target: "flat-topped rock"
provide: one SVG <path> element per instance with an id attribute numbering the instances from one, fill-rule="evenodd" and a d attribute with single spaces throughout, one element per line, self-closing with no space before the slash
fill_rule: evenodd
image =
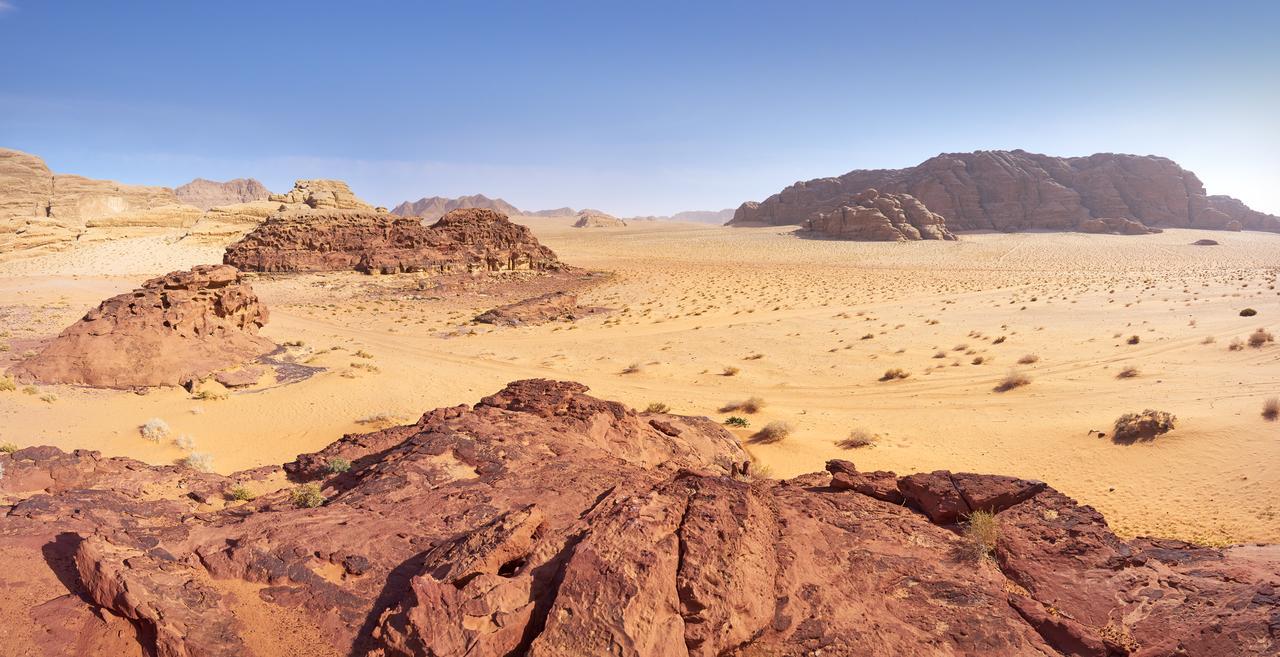
<path id="1" fill-rule="evenodd" d="M 223 262 L 245 270 L 269 272 L 358 271 L 369 273 L 431 272 L 438 273 L 521 270 L 553 270 L 563 267 L 553 252 L 540 244 L 527 227 L 511 222 L 505 215 L 486 209 L 454 210 L 427 228 L 417 219 L 368 210 L 350 211 L 335 210 L 288 213 L 273 216 L 226 250 Z"/>
<path id="2" fill-rule="evenodd" d="M 257 332 L 268 321 L 268 311 L 234 267 L 223 265 L 204 265 L 146 281 L 139 289 L 107 299 L 61 333 L 35 355 L 13 366 L 9 372 L 22 381 L 120 388 L 181 385 L 189 380 L 201 378 L 215 371 L 252 360 L 273 350 L 275 345 Z"/>
<path id="3" fill-rule="evenodd" d="M 224 182 L 220 182 L 197 178 L 174 189 L 176 196 L 183 202 L 206 211 L 216 207 L 260 201 L 266 201 L 271 195 L 270 191 L 258 180 L 239 178 Z"/>
<path id="4" fill-rule="evenodd" d="M 805 223 L 805 234 L 816 237 L 864 241 L 954 240 L 955 236 L 948 230 L 944 217 L 931 211 L 916 198 L 907 194 L 881 193 L 874 189 L 868 189 L 854 196 L 831 211 L 819 213 Z"/>

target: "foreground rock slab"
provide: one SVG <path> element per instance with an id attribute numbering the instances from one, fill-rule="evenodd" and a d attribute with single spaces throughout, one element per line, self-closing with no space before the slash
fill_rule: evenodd
<path id="1" fill-rule="evenodd" d="M 239 271 L 227 265 L 203 265 L 184 272 L 174 272 L 145 282 L 139 289 L 106 300 L 60 334 L 35 355 L 9 369 L 18 380 L 117 388 L 181 385 L 189 380 L 202 378 L 215 371 L 250 361 L 275 349 L 274 343 L 257 333 L 268 320 L 268 312 Z"/>
<path id="2" fill-rule="evenodd" d="M 931 211 L 917 199 L 907 194 L 882 194 L 874 189 L 868 189 L 839 204 L 837 208 L 819 214 L 806 222 L 804 234 L 816 237 L 868 241 L 954 240 L 955 236 L 948 230 L 944 217 Z"/>
<path id="3" fill-rule="evenodd" d="M 438 655 L 627 656 L 896 655 L 1274 655 L 1280 643 L 1280 547 L 1255 546 L 1214 549 L 1155 539 L 1120 540 L 1098 514 L 1037 481 L 942 471 L 905 477 L 879 472 L 863 476 L 851 462 L 832 462 L 829 471 L 781 481 L 745 477 L 747 456 L 730 433 L 708 419 L 644 413 L 589 396 L 576 382 L 517 381 L 475 405 L 435 409 L 411 425 L 349 436 L 284 466 L 294 481 L 315 484 L 314 497 L 279 489 L 220 509 L 201 503 L 212 489 L 246 479 L 243 473 L 227 477 L 41 447 L 0 455 L 0 549 L 38 572 L 41 554 L 64 571 L 61 609 L 70 614 L 96 610 L 106 622 L 51 629 L 48 646 L 76 645 L 92 654 L 119 649 L 120 633 L 102 631 L 128 621 L 146 650 L 162 655 Z M 1000 531 L 989 559 L 977 559 L 955 521 L 977 508 L 995 513 Z M 23 594 L 0 600 L 0 610 L 22 625 L 36 612 L 20 600 L 42 601 L 25 572 L 0 569 L 0 584 Z"/>

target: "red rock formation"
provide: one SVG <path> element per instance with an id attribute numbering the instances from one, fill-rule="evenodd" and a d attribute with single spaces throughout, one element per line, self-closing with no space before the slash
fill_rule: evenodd
<path id="1" fill-rule="evenodd" d="M 276 346 L 257 332 L 268 320 L 268 312 L 235 268 L 223 265 L 203 265 L 186 272 L 176 272 L 147 281 L 135 291 L 109 298 L 65 330 L 36 355 L 17 364 L 10 370 L 19 380 L 118 388 L 175 385 L 255 358 L 273 350 Z"/>
<path id="2" fill-rule="evenodd" d="M 489 310 L 475 317 L 474 322 L 510 326 L 535 325 L 555 321 L 571 321 L 590 310 L 579 309 L 576 294 L 564 292 L 554 292 L 513 303 Z"/>
<path id="3" fill-rule="evenodd" d="M 580 228 L 613 228 L 624 227 L 627 225 L 625 221 L 614 216 L 598 210 L 588 209 L 583 209 L 576 214 L 578 218 L 573 225 L 573 227 Z"/>
<path id="4" fill-rule="evenodd" d="M 285 490 L 221 510 L 198 507 L 199 498 L 232 478 L 42 447 L 0 455 L 1 552 L 27 570 L 0 569 L 1 607 L 14 626 L 26 628 L 31 582 L 47 564 L 67 564 L 63 613 L 78 617 L 89 604 L 104 609 L 103 619 L 129 618 L 149 650 L 162 655 L 254 655 L 245 634 L 262 610 L 242 608 L 223 592 L 227 582 L 252 582 L 261 606 L 307 618 L 309 631 L 254 625 L 257 645 L 352 655 L 710 656 L 795 655 L 1274 655 L 1280 640 L 1280 545 L 1209 549 L 1172 541 L 1117 539 L 1100 515 L 1038 482 L 944 471 L 900 478 L 882 472 L 866 475 L 877 492 L 891 479 L 902 501 L 887 501 L 842 483 L 864 477 L 847 461 L 788 481 L 742 480 L 739 466 L 747 457 L 730 434 L 708 419 L 641 413 L 588 396 L 578 383 L 519 381 L 478 404 L 433 410 L 412 425 L 346 437 L 285 467 L 295 479 L 317 479 L 326 502 L 317 508 L 298 508 Z M 950 522 L 977 508 L 995 512 L 1000 530 L 993 564 L 966 560 L 967 545 Z M 66 625 L 47 629 L 48 645 L 73 645 L 87 655 L 118 649 L 96 627 Z M 339 456 L 353 463 L 349 471 L 331 475 L 326 466 Z"/>
<path id="5" fill-rule="evenodd" d="M 282 272 L 357 270 L 368 273 L 497 271 L 504 270 L 553 270 L 562 266 L 552 251 L 540 245 L 527 227 L 509 221 L 505 215 L 486 209 L 453 210 L 428 228 L 418 219 L 371 211 L 322 211 L 280 214 L 272 217 L 227 249 L 223 262 L 244 270 Z"/>
<path id="6" fill-rule="evenodd" d="M 806 234 L 827 238 L 872 241 L 954 240 L 955 236 L 948 231 L 943 217 L 930 211 L 922 202 L 907 194 L 882 194 L 873 189 L 868 189 L 852 197 L 832 211 L 820 213 L 805 223 Z"/>
<path id="7" fill-rule="evenodd" d="M 827 211 L 866 189 L 910 194 L 946 219 L 949 229 L 1018 231 L 1032 229 L 1074 230 L 1090 219 L 1127 219 L 1149 227 L 1184 227 L 1214 229 L 1238 229 L 1232 222 L 1251 230 L 1280 230 L 1280 218 L 1251 211 L 1230 197 L 1207 197 L 1200 179 L 1167 158 L 1103 153 L 1086 157 L 1060 158 L 1015 150 L 944 154 L 903 170 L 855 170 L 837 178 L 825 178 L 796 183 L 760 203 L 748 202 L 739 208 L 730 224 L 802 224 L 816 213 Z"/>
<path id="8" fill-rule="evenodd" d="M 405 201 L 391 210 L 391 214 L 409 217 L 419 217 L 435 220 L 456 209 L 479 208 L 492 210 L 509 216 L 522 214 L 521 210 L 501 199 L 491 199 L 481 194 L 453 198 L 438 197 L 425 197 L 414 202 Z"/>

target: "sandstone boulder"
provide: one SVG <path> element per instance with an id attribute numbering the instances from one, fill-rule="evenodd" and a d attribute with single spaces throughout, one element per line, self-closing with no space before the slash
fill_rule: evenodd
<path id="1" fill-rule="evenodd" d="M 215 207 L 269 200 L 271 194 L 262 183 L 254 179 L 235 179 L 225 182 L 219 182 L 198 178 L 174 189 L 175 195 L 184 203 L 205 210 Z"/>
<path id="2" fill-rule="evenodd" d="M 1088 219 L 1081 222 L 1078 227 L 1079 232 L 1098 234 L 1136 235 L 1162 232 L 1158 229 L 1152 229 L 1137 221 L 1121 218 L 1102 218 L 1098 219 Z"/>
<path id="3" fill-rule="evenodd" d="M 590 312 L 579 308 L 576 295 L 568 292 L 554 292 L 491 309 L 475 317 L 474 321 L 481 323 L 509 326 L 536 325 L 556 321 L 572 321 L 585 312 Z"/>
<path id="4" fill-rule="evenodd" d="M 38 353 L 9 369 L 19 380 L 118 388 L 180 385 L 189 380 L 254 359 L 273 350 L 276 346 L 257 332 L 268 320 L 268 312 L 235 268 L 223 265 L 202 265 L 185 272 L 176 272 L 147 281 L 135 291 L 109 298 L 55 338 Z"/>
<path id="5" fill-rule="evenodd" d="M 805 234 L 816 237 L 868 241 L 954 240 L 955 236 L 947 228 L 943 217 L 931 211 L 915 198 L 906 194 L 882 194 L 874 189 L 868 189 L 854 196 L 832 211 L 820 213 L 805 223 Z"/>
<path id="6" fill-rule="evenodd" d="M 314 209 L 359 210 L 370 210 L 374 208 L 355 195 L 346 183 L 338 180 L 311 179 L 296 181 L 292 190 L 283 194 L 273 194 L 268 197 L 269 201 L 290 205 L 304 205 Z"/>
<path id="7" fill-rule="evenodd" d="M 1015 150 L 941 154 L 911 168 L 891 170 L 856 170 L 835 178 L 824 178 L 796 183 L 762 202 L 745 202 L 733 216 L 732 225 L 802 225 L 816 213 L 829 211 L 870 187 L 885 193 L 909 193 L 945 219 L 950 230 L 1078 230 L 1087 220 L 1109 218 L 1130 220 L 1148 227 L 1229 229 L 1233 220 L 1245 229 L 1280 231 L 1280 218 L 1252 211 L 1231 197 L 1208 197 L 1199 178 L 1167 158 L 1105 153 L 1084 157 L 1061 158 Z"/>
<path id="8" fill-rule="evenodd" d="M 427 228 L 417 219 L 368 210 L 287 212 L 273 216 L 226 250 L 223 262 L 245 270 L 269 272 L 292 272 L 353 270 L 369 273 L 429 272 L 442 273 L 518 270 L 553 270 L 563 267 L 553 252 L 540 244 L 526 226 L 511 222 L 505 215 L 486 209 L 454 210 Z"/>

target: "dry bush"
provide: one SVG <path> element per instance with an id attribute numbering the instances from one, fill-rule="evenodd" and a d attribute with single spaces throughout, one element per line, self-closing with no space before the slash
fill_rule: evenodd
<path id="1" fill-rule="evenodd" d="M 18 447 L 15 443 L 8 442 L 0 444 L 0 453 L 12 453 L 18 451 Z"/>
<path id="2" fill-rule="evenodd" d="M 671 410 L 666 403 L 660 402 L 651 402 L 646 408 L 644 412 L 647 413 L 666 414 Z"/>
<path id="3" fill-rule="evenodd" d="M 753 396 L 741 402 L 727 404 L 719 409 L 719 412 L 726 413 L 737 411 L 741 411 L 750 414 L 756 413 L 763 409 L 766 405 L 765 400 L 757 396 Z"/>
<path id="4" fill-rule="evenodd" d="M 1125 341 L 1130 345 L 1135 345 L 1140 343 L 1141 338 L 1137 335 L 1132 335 Z"/>
<path id="5" fill-rule="evenodd" d="M 1239 316 L 1244 317 L 1251 317 L 1256 315 L 1257 311 L 1252 308 L 1246 308 L 1239 311 Z"/>
<path id="6" fill-rule="evenodd" d="M 966 550 L 972 558 L 979 560 L 992 558 L 998 540 L 999 530 L 998 521 L 994 514 L 982 510 L 972 512 L 968 517 L 962 535 L 964 539 Z"/>
<path id="7" fill-rule="evenodd" d="M 139 427 L 139 432 L 144 439 L 154 442 L 158 442 L 167 437 L 170 433 L 170 428 L 167 422 L 160 418 L 151 418 Z"/>
<path id="8" fill-rule="evenodd" d="M 1272 397 L 1264 401 L 1262 415 L 1267 421 L 1274 421 L 1280 418 L 1280 398 Z"/>
<path id="9" fill-rule="evenodd" d="M 1228 346 L 1228 351 L 1239 351 L 1243 350 L 1244 346 L 1243 340 L 1237 337 L 1232 339 Z"/>
<path id="10" fill-rule="evenodd" d="M 1167 412 L 1150 409 L 1146 409 L 1140 413 L 1126 413 L 1116 420 L 1113 431 L 1113 441 L 1123 443 L 1131 443 L 1139 441 L 1149 441 L 1174 429 L 1176 422 L 1176 416 Z"/>
<path id="11" fill-rule="evenodd" d="M 636 362 L 637 363 L 632 363 L 625 367 L 621 372 L 623 374 L 631 374 L 639 372 L 643 369 L 640 363 Z"/>
<path id="12" fill-rule="evenodd" d="M 1212 344 L 1216 342 L 1216 338 L 1213 336 L 1206 336 L 1201 342 L 1201 344 Z"/>
<path id="13" fill-rule="evenodd" d="M 1138 376 L 1140 372 L 1136 367 L 1130 366 L 1125 366 L 1116 376 L 1116 378 L 1124 379 L 1127 378 L 1133 378 Z"/>
<path id="14" fill-rule="evenodd" d="M 1030 377 L 1015 369 L 1009 372 L 999 383 L 994 389 L 997 392 L 1006 392 L 1013 389 L 1028 385 L 1031 383 Z"/>
<path id="15" fill-rule="evenodd" d="M 794 430 L 792 425 L 786 421 L 776 420 L 770 422 L 751 436 L 750 441 L 754 443 L 765 444 L 775 444 L 789 437 Z"/>
<path id="16" fill-rule="evenodd" d="M 1040 357 L 1034 354 L 1028 354 L 1019 358 L 1017 362 L 1019 364 L 1028 365 L 1033 364 L 1039 361 Z"/>
<path id="17" fill-rule="evenodd" d="M 983 364 L 986 360 L 985 356 L 980 355 L 975 357 L 971 360 L 972 365 L 979 365 Z"/>
<path id="18" fill-rule="evenodd" d="M 722 373 L 723 376 L 730 377 L 735 376 L 741 372 L 740 368 L 733 366 L 727 366 L 723 368 Z"/>
<path id="19" fill-rule="evenodd" d="M 996 338 L 992 341 L 992 344 L 1001 344 L 1006 341 L 1006 336 L 1003 336 L 1003 335 Z"/>
<path id="20" fill-rule="evenodd" d="M 183 459 L 182 463 L 188 467 L 203 472 L 212 472 L 213 455 L 203 452 L 193 452 Z"/>
<path id="21" fill-rule="evenodd" d="M 860 428 L 852 430 L 848 437 L 835 443 L 840 447 L 844 449 L 852 449 L 871 446 L 875 444 L 880 438 L 879 436 Z"/>
<path id="22" fill-rule="evenodd" d="M 1260 348 L 1269 343 L 1274 342 L 1274 338 L 1273 334 L 1263 328 L 1259 328 L 1252 333 L 1248 338 L 1247 342 L 1250 347 L 1255 348 Z"/>
<path id="23" fill-rule="evenodd" d="M 942 359 L 947 357 L 947 352 L 939 350 L 931 358 L 938 359 Z"/>
<path id="24" fill-rule="evenodd" d="M 900 368 L 889 368 L 879 380 L 883 382 L 888 381 L 909 378 L 910 373 Z"/>
<path id="25" fill-rule="evenodd" d="M 390 412 L 381 412 L 364 416 L 354 421 L 358 424 L 379 430 L 388 428 L 402 423 L 403 419 L 400 415 Z"/>
<path id="26" fill-rule="evenodd" d="M 174 443 L 178 448 L 189 452 L 195 449 L 195 438 L 189 434 L 180 434 L 174 441 Z"/>

